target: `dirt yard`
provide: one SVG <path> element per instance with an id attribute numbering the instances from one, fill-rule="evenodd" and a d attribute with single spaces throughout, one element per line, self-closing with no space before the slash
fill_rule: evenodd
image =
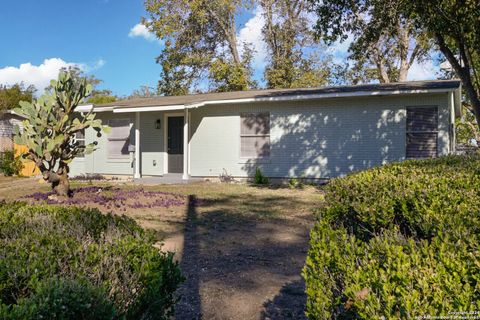
<path id="1" fill-rule="evenodd" d="M 184 275 L 187 279 L 179 290 L 180 301 L 177 305 L 176 319 L 304 319 L 303 310 L 305 302 L 304 285 L 300 275 L 308 247 L 309 231 L 313 223 L 313 211 L 323 199 L 322 192 L 312 186 L 301 189 L 277 188 L 260 188 L 244 185 L 232 185 L 208 183 L 198 183 L 186 185 L 163 185 L 144 187 L 125 185 L 110 186 L 93 182 L 93 186 L 87 183 L 75 183 L 73 187 L 79 190 L 72 201 L 72 205 L 84 205 L 96 207 L 105 212 L 111 211 L 130 216 L 139 222 L 143 227 L 155 230 L 164 243 L 163 250 L 175 251 Z M 0 200 L 24 200 L 30 202 L 56 202 L 43 194 L 31 195 L 37 192 L 47 193 L 49 187 L 32 179 L 0 178 Z M 82 192 L 94 195 L 93 200 L 82 200 Z"/>

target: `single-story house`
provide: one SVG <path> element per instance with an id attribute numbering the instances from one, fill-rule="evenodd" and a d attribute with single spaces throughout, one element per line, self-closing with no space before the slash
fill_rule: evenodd
<path id="1" fill-rule="evenodd" d="M 0 153 L 9 150 L 13 150 L 14 146 L 13 137 L 13 129 L 15 125 L 22 126 L 23 118 L 10 110 L 6 110 L 4 111 L 0 111 Z"/>
<path id="2" fill-rule="evenodd" d="M 259 167 L 263 174 L 272 178 L 299 177 L 321 179 L 334 177 L 395 161 L 413 158 L 435 157 L 449 154 L 455 151 L 455 118 L 461 116 L 460 82 L 456 80 L 442 81 L 425 81 L 300 89 L 255 90 L 234 92 L 198 94 L 125 100 L 108 104 L 79 106 L 77 110 L 84 112 L 93 108 L 101 120 L 112 128 L 110 133 L 98 138 L 92 129 L 77 137 L 80 143 L 98 140 L 98 150 L 72 162 L 70 175 L 91 174 L 145 176 L 160 176 L 170 173 L 182 174 L 184 180 L 190 177 L 217 177 L 224 171 L 234 177 L 251 177 Z"/>

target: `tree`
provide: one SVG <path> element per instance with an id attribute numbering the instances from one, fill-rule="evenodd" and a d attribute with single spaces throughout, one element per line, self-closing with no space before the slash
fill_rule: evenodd
<path id="1" fill-rule="evenodd" d="M 0 85 L 0 113 L 3 111 L 12 109 L 18 105 L 20 101 L 32 101 L 34 94 L 36 90 L 33 84 L 27 87 L 22 83 L 18 84 L 15 84 L 11 86 L 4 85 Z"/>
<path id="2" fill-rule="evenodd" d="M 89 98 L 84 102 L 94 104 L 101 104 L 113 102 L 119 99 L 114 95 L 111 90 L 105 89 L 101 90 L 97 88 L 103 81 L 97 78 L 93 75 L 85 75 L 78 65 L 72 65 L 74 66 L 62 67 L 59 72 L 65 72 L 70 74 L 70 75 L 78 86 L 81 82 L 81 79 L 85 78 L 88 84 L 92 85 L 92 91 Z M 52 85 L 49 85 L 45 90 L 51 93 L 53 89 Z"/>
<path id="3" fill-rule="evenodd" d="M 133 90 L 133 91 L 130 96 L 127 97 L 127 99 L 144 98 L 152 97 L 155 93 L 154 88 L 151 87 L 147 85 L 143 85 L 138 89 Z"/>
<path id="4" fill-rule="evenodd" d="M 408 0 L 402 1 L 402 9 L 405 15 L 412 19 L 417 29 L 422 31 L 428 36 L 433 39 L 438 47 L 455 71 L 462 82 L 466 94 L 470 101 L 472 110 L 480 127 L 480 18 L 480 2 L 477 0 L 426 0 L 422 1 Z"/>
<path id="5" fill-rule="evenodd" d="M 313 33 L 310 27 L 310 19 L 307 0 L 259 0 L 265 20 L 265 25 L 261 31 L 269 53 L 269 61 L 264 74 L 265 79 L 269 88 L 313 87 L 328 84 L 333 64 L 330 57 L 324 55 L 325 48 L 319 46 L 313 37 Z"/>
<path id="6" fill-rule="evenodd" d="M 160 94 L 171 95 L 188 93 L 192 87 L 207 76 L 214 89 L 229 90 L 244 90 L 254 85 L 249 76 L 249 66 L 245 65 L 250 59 L 241 56 L 237 40 L 236 19 L 238 12 L 250 6 L 252 0 L 145 0 L 145 7 L 149 17 L 142 19 L 142 23 L 161 40 L 165 42 L 165 47 L 156 61 L 162 66 L 162 72 L 158 87 Z"/>
<path id="7" fill-rule="evenodd" d="M 420 30 L 412 22 L 402 11 L 403 0 L 310 0 L 318 19 L 315 27 L 316 35 L 328 44 L 332 44 L 336 41 L 346 41 L 350 35 L 354 40 L 349 47 L 350 57 L 355 63 L 353 71 L 350 75 L 355 83 L 372 75 L 371 69 L 376 79 L 382 83 L 401 81 L 406 81 L 409 69 L 415 61 L 422 61 L 427 58 L 432 43 L 427 36 Z M 421 4 L 424 2 L 416 1 Z"/>
<path id="8" fill-rule="evenodd" d="M 26 118 L 23 122 L 23 131 L 19 130 L 18 126 L 15 127 L 15 142 L 27 146 L 28 151 L 23 158 L 33 161 L 40 170 L 45 181 L 51 183 L 52 189 L 60 196 L 70 196 L 70 185 L 68 180 L 69 164 L 76 157 L 81 154 L 88 154 L 94 151 L 96 142 L 85 145 L 81 145 L 75 141 L 74 137 L 76 133 L 91 127 L 97 132 L 99 138 L 102 131 L 108 131 L 108 127 L 102 126 L 101 120 L 96 119 L 92 109 L 85 114 L 75 112 L 76 107 L 86 99 L 92 93 L 92 85 L 87 83 L 86 77 L 79 80 L 73 77 L 71 73 L 61 71 L 57 81 L 51 80 L 51 90 L 31 103 L 26 101 L 20 102 L 20 107 L 13 110 Z"/>

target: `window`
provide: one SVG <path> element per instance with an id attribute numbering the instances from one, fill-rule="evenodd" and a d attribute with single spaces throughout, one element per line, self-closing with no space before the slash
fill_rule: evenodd
<path id="1" fill-rule="evenodd" d="M 407 107 L 406 139 L 406 159 L 419 158 L 429 158 L 437 156 L 438 121 L 438 107 Z"/>
<path id="2" fill-rule="evenodd" d="M 82 130 L 75 133 L 74 137 L 73 142 L 79 146 L 85 146 L 85 131 L 83 128 Z M 77 156 L 79 157 L 84 157 L 84 153 L 82 151 L 82 153 Z"/>
<path id="3" fill-rule="evenodd" d="M 108 141 L 107 150 L 108 158 L 125 158 L 129 156 L 129 150 L 128 150 L 130 139 L 130 119 L 112 119 L 108 121 L 111 128 L 111 132 L 108 136 Z"/>
<path id="4" fill-rule="evenodd" d="M 241 114 L 241 128 L 240 135 L 241 145 L 240 158 L 266 158 L 270 157 L 270 115 L 267 111 L 263 113 L 247 113 Z"/>

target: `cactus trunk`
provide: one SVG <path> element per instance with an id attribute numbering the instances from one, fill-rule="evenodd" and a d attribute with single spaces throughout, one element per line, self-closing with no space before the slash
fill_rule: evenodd
<path id="1" fill-rule="evenodd" d="M 52 189 L 58 196 L 65 197 L 70 197 L 72 194 L 70 188 L 70 184 L 68 179 L 68 175 L 69 169 L 67 164 L 61 163 L 57 171 L 56 172 L 50 171 L 44 171 L 43 174 L 44 180 L 51 183 Z"/>
<path id="2" fill-rule="evenodd" d="M 67 173 L 63 173 L 59 175 L 58 176 L 58 181 L 52 183 L 52 188 L 56 193 L 58 196 L 67 197 L 71 196 L 70 184 L 68 179 L 68 175 Z"/>

